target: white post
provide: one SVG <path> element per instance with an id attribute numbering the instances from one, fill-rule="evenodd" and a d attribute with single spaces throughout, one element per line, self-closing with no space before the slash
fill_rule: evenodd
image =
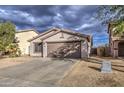
<path id="1" fill-rule="evenodd" d="M 114 42 L 114 56 L 115 58 L 118 57 L 118 42 Z"/>
<path id="2" fill-rule="evenodd" d="M 90 45 L 91 47 L 90 42 L 87 41 L 87 53 L 88 53 L 87 57 L 89 58 L 90 52 Z"/>
<path id="3" fill-rule="evenodd" d="M 85 41 L 81 41 L 81 58 L 88 58 L 89 57 L 88 48 L 88 43 L 85 39 Z"/>
<path id="4" fill-rule="evenodd" d="M 30 53 L 29 51 L 31 57 L 32 55 L 33 57 L 34 51 L 34 43 L 32 41 L 30 44 L 30 51 L 29 49 Z"/>
<path id="5" fill-rule="evenodd" d="M 81 41 L 81 58 L 83 58 L 83 41 Z"/>
<path id="6" fill-rule="evenodd" d="M 47 43 L 45 42 L 43 42 L 43 58 L 46 58 L 47 56 Z"/>

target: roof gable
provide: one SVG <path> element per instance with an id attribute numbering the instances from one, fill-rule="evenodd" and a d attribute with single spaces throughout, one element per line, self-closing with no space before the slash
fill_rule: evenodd
<path id="1" fill-rule="evenodd" d="M 60 30 L 56 28 L 53 28 L 49 30 L 41 33 L 35 37 L 31 38 L 33 39 L 28 40 L 29 42 L 33 40 L 43 36 L 46 35 L 51 32 L 54 31 L 55 32 Z"/>
<path id="2" fill-rule="evenodd" d="M 90 36 L 89 35 L 82 34 L 77 32 L 71 31 L 66 29 L 53 28 L 49 30 L 38 35 L 39 35 L 29 40 L 28 40 L 29 42 L 36 39 L 39 38 L 39 37 L 43 39 L 45 39 L 48 38 L 60 32 L 62 32 L 80 37 L 82 37 L 87 39 L 90 39 Z M 51 33 L 52 31 L 53 33 Z M 51 34 L 50 33 L 51 33 Z"/>

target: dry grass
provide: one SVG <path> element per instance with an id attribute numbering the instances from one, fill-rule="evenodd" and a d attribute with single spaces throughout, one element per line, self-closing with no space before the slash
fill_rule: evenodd
<path id="1" fill-rule="evenodd" d="M 58 82 L 61 86 L 70 86 L 74 87 L 78 86 L 83 87 L 111 87 L 120 86 L 124 86 L 124 61 L 123 59 L 119 59 L 105 58 L 92 57 L 92 58 L 85 60 L 85 61 L 83 60 L 75 64 L 75 65 L 68 73 L 63 79 Z M 108 74 L 102 73 L 100 71 L 101 65 L 101 61 L 107 59 L 105 60 L 110 60 L 112 63 L 112 73 L 106 73 Z"/>

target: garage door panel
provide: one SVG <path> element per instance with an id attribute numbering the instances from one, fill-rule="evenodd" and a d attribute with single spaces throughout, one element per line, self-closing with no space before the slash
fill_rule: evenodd
<path id="1" fill-rule="evenodd" d="M 48 57 L 57 57 L 60 58 L 58 57 L 63 58 L 80 58 L 81 56 L 81 43 L 79 42 L 61 42 L 55 43 L 56 42 L 52 43 L 48 43 L 47 48 L 48 46 L 48 51 L 47 49 L 48 53 Z"/>

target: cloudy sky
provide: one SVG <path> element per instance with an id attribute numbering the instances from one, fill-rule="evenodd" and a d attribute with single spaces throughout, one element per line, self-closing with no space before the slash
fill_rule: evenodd
<path id="1" fill-rule="evenodd" d="M 97 13 L 99 6 L 62 6 L 41 6 L 32 6 L 28 5 L 26 6 L 0 6 L 0 20 L 8 20 L 14 23 L 15 24 L 17 29 L 27 29 L 34 28 L 38 30 L 40 32 L 42 32 L 51 28 L 54 27 L 64 28 L 72 30 L 86 34 L 89 34 L 93 36 L 93 42 L 94 46 L 97 46 L 102 45 L 108 43 L 108 40 L 107 27 L 102 25 L 100 20 L 99 20 L 95 17 Z"/>

